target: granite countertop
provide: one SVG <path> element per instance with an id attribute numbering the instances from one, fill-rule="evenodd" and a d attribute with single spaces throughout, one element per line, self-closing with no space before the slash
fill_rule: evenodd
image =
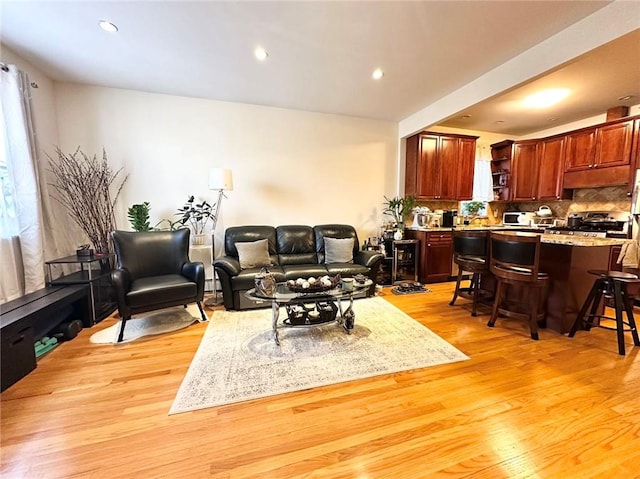
<path id="1" fill-rule="evenodd" d="M 456 230 L 469 231 L 467 230 L 478 231 L 500 231 L 507 234 L 520 235 L 518 234 L 526 235 L 537 234 L 541 236 L 541 243 L 589 247 L 598 246 L 606 246 L 621 245 L 629 240 L 614 238 L 598 238 L 558 234 L 544 234 L 542 228 L 532 227 L 508 227 L 497 225 L 486 225 L 482 226 L 458 226 L 454 228 L 450 227 L 428 228 L 406 228 L 418 231 L 446 231 L 450 232 Z M 520 231 L 510 231 L 517 228 Z"/>

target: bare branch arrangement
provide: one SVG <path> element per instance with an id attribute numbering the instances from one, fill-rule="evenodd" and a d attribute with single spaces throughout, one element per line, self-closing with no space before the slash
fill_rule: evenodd
<path id="1" fill-rule="evenodd" d="M 70 215 L 86 234 L 94 247 L 96 253 L 110 253 L 110 232 L 115 229 L 115 222 L 114 205 L 128 176 L 125 176 L 120 182 L 116 181 L 121 172 L 122 168 L 115 172 L 108 166 L 106 151 L 103 149 L 102 161 L 98 161 L 95 154 L 91 159 L 78 147 L 73 154 L 66 154 L 56 146 L 57 159 L 55 160 L 48 155 L 50 170 L 56 179 L 56 184 L 50 184 L 58 192 L 58 196 L 52 196 L 66 208 Z M 111 199 L 111 192 L 115 188 L 115 196 Z"/>

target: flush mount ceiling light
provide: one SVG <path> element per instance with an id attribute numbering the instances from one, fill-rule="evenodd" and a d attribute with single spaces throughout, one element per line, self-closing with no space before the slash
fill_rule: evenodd
<path id="1" fill-rule="evenodd" d="M 99 22 L 99 26 L 105 31 L 110 33 L 114 33 L 118 31 L 118 27 L 113 23 L 106 20 L 102 20 Z"/>
<path id="2" fill-rule="evenodd" d="M 559 102 L 568 96 L 571 90 L 559 88 L 557 89 L 550 89 L 541 91 L 531 95 L 524 99 L 523 104 L 528 107 L 533 108 L 545 108 L 553 105 Z"/>
<path id="3" fill-rule="evenodd" d="M 256 47 L 255 51 L 254 49 L 254 54 L 256 58 L 260 61 L 264 61 L 268 56 L 268 52 L 262 47 Z"/>
<path id="4" fill-rule="evenodd" d="M 379 68 L 378 68 L 374 70 L 372 74 L 372 78 L 375 80 L 379 80 L 380 79 L 384 76 L 384 72 Z"/>

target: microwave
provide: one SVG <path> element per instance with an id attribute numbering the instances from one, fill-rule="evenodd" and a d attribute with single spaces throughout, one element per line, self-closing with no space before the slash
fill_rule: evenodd
<path id="1" fill-rule="evenodd" d="M 515 225 L 520 226 L 531 225 L 535 220 L 535 213 L 515 211 L 516 212 L 505 212 L 503 215 L 503 225 Z M 521 215 L 526 215 L 528 219 L 522 222 Z"/>

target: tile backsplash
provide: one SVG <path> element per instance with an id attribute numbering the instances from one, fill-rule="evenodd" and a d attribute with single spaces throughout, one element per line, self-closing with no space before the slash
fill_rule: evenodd
<path id="1" fill-rule="evenodd" d="M 487 224 L 496 224 L 501 222 L 504 211 L 537 211 L 540 206 L 545 205 L 552 209 L 554 218 L 566 218 L 571 212 L 594 211 L 630 211 L 631 200 L 627 195 L 628 189 L 627 185 L 596 188 L 575 189 L 571 200 L 535 202 L 490 202 L 488 205 L 487 218 L 477 221 Z M 460 212 L 462 206 L 456 201 L 419 201 L 417 205 L 426 206 L 432 210 L 447 210 L 456 209 Z"/>
<path id="2" fill-rule="evenodd" d="M 489 204 L 488 220 L 492 223 L 501 223 L 502 215 L 505 211 L 535 211 L 542 205 L 548 206 L 553 212 L 553 216 L 559 218 L 566 218 L 571 212 L 592 211 L 630 211 L 631 200 L 627 195 L 628 187 L 626 185 L 607 187 L 579 189 L 575 189 L 573 193 L 573 199 L 569 200 L 537 202 L 493 202 Z"/>

